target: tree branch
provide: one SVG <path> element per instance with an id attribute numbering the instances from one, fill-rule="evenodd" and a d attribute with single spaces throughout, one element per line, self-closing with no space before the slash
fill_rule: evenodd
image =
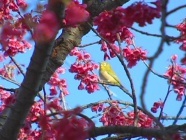
<path id="1" fill-rule="evenodd" d="M 110 126 L 96 127 L 89 131 L 89 138 L 94 137 L 95 137 L 108 134 L 130 134 L 135 136 L 150 137 L 159 138 L 165 140 L 171 140 L 170 136 L 171 136 L 180 132 L 184 131 L 186 128 L 186 124 L 182 124 L 184 125 L 179 125 L 173 126 L 171 125 L 162 130 L 161 128 L 145 128 L 129 126 Z"/>

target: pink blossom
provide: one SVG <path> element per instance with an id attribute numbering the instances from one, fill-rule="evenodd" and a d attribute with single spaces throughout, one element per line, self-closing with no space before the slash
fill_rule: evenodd
<path id="1" fill-rule="evenodd" d="M 89 17 L 89 15 L 88 11 L 85 10 L 86 6 L 84 5 L 80 5 L 78 1 L 73 1 L 75 2 L 71 2 L 68 6 L 65 13 L 65 18 L 64 22 L 66 25 L 67 26 L 73 26 L 83 22 L 87 21 Z"/>
<path id="2" fill-rule="evenodd" d="M 93 71 L 99 67 L 98 64 L 95 63 L 90 60 L 90 54 L 87 53 L 79 50 L 75 47 L 71 52 L 70 55 L 77 57 L 77 61 L 73 64 L 71 66 L 69 70 L 72 73 L 76 73 L 75 78 L 76 80 L 80 80 L 80 85 L 79 83 L 78 89 L 81 90 L 85 89 L 89 92 L 87 93 L 92 93 L 99 89 L 98 83 L 98 76 L 94 74 L 93 75 Z"/>
<path id="3" fill-rule="evenodd" d="M 123 49 L 123 54 L 128 63 L 127 66 L 130 68 L 136 65 L 139 60 L 146 60 L 147 58 L 147 52 L 143 50 L 140 48 L 131 49 L 130 47 L 127 47 Z"/>
<path id="4" fill-rule="evenodd" d="M 53 12 L 49 11 L 45 11 L 42 16 L 41 18 L 41 22 L 36 26 L 34 33 L 34 37 L 35 41 L 40 42 L 38 43 L 46 42 L 50 42 L 56 35 L 59 29 L 59 23 L 56 16 Z"/>

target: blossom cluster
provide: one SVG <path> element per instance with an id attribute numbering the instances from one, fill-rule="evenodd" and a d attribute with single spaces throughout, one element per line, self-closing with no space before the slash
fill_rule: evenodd
<path id="1" fill-rule="evenodd" d="M 125 39 L 133 37 L 133 36 L 130 32 L 126 27 L 127 22 L 128 23 L 125 18 L 126 18 L 124 14 L 124 9 L 120 7 L 119 7 L 111 11 L 107 11 L 100 13 L 100 15 L 96 17 L 95 17 L 94 21 L 94 25 L 97 26 L 97 30 L 100 35 L 104 38 L 106 39 L 111 43 L 113 43 L 118 40 L 117 35 L 117 33 L 120 37 L 121 41 L 124 41 Z"/>
<path id="2" fill-rule="evenodd" d="M 1 24 L 5 22 L 7 20 L 12 20 L 13 18 L 12 11 L 15 12 L 19 11 L 19 8 L 23 9 L 23 10 L 27 8 L 28 5 L 27 4 L 25 1 L 26 0 L 16 0 L 16 2 L 12 0 L 11 1 L 9 0 L 4 0 L 0 1 L 1 8 L 0 9 L 0 22 Z"/>
<path id="3" fill-rule="evenodd" d="M 27 28 L 25 27 L 24 20 L 21 18 L 15 17 L 15 15 L 20 9 L 25 10 L 27 7 L 27 2 L 26 4 L 24 0 L 11 1 L 9 0 L 4 0 L 0 2 L 1 7 L 0 10 L 0 23 L 2 26 L 2 28 L 0 36 L 0 43 L 2 46 L 2 50 L 4 51 L 4 55 L 7 56 L 7 55 L 12 56 L 16 55 L 18 53 L 23 53 L 27 50 L 25 49 L 30 49 L 31 47 L 30 43 L 25 40 L 24 37 L 25 36 L 27 32 Z"/>
<path id="4" fill-rule="evenodd" d="M 12 101 L 13 97 L 10 92 L 4 90 L 0 88 L 1 97 L 0 95 L 1 98 L 0 99 L 1 106 L 0 107 L 0 112 L 2 112 L 9 104 L 10 106 L 10 104 Z"/>
<path id="5" fill-rule="evenodd" d="M 176 42 L 181 43 L 180 49 L 185 52 L 186 52 L 186 22 L 185 21 L 176 26 L 177 30 L 181 31 L 180 32 L 180 36 L 179 39 L 176 40 Z M 182 61 L 182 62 L 185 66 L 186 62 L 186 56 L 184 56 L 181 61 Z"/>
<path id="6" fill-rule="evenodd" d="M 4 25 L 2 29 L 0 43 L 2 44 L 2 48 L 4 52 L 5 56 L 13 56 L 17 54 L 18 53 L 24 53 L 26 50 L 31 48 L 31 44 L 24 39 L 24 35 L 26 35 L 27 31 L 27 29 L 23 23 L 22 20 L 17 20 L 15 23 L 7 22 L 6 25 Z"/>
<path id="7" fill-rule="evenodd" d="M 40 120 L 40 116 L 43 115 L 44 115 L 43 102 L 44 101 L 40 100 L 36 102 L 32 105 L 32 106 L 28 116 L 26 119 L 26 121 L 31 122 L 38 122 Z"/>
<path id="8" fill-rule="evenodd" d="M 110 56 L 112 58 L 116 57 L 117 56 L 115 55 L 120 53 L 120 49 L 117 45 L 113 44 L 108 45 L 105 41 L 101 41 L 101 51 L 105 52 L 104 53 L 104 60 L 110 59 Z"/>
<path id="9" fill-rule="evenodd" d="M 103 109 L 103 115 L 100 119 L 100 123 L 101 122 L 104 124 L 102 125 L 111 126 L 116 125 L 129 126 L 133 126 L 134 124 L 134 120 L 135 116 L 134 112 L 131 112 L 125 113 L 122 109 L 117 102 L 113 102 L 113 103 Z M 147 116 L 147 115 L 140 111 L 138 111 L 138 121 L 137 126 L 140 127 L 149 128 L 153 127 L 153 120 Z"/>
<path id="10" fill-rule="evenodd" d="M 81 108 L 77 108 L 71 111 L 65 111 L 60 114 L 64 117 L 55 120 L 50 119 L 46 116 L 41 116 L 41 118 L 39 124 L 41 126 L 41 130 L 45 132 L 45 133 L 41 134 L 44 139 L 57 140 L 63 139 L 64 140 L 82 140 L 86 138 L 88 134 L 87 130 L 91 127 L 85 120 L 77 117 L 76 114 L 80 113 L 81 112 Z"/>
<path id="11" fill-rule="evenodd" d="M 34 40 L 37 42 L 41 43 L 45 42 L 49 42 L 53 39 L 54 39 L 57 33 L 60 28 L 60 25 L 56 16 L 52 11 L 44 11 L 41 17 L 40 23 L 35 27 L 34 34 Z"/>
<path id="12" fill-rule="evenodd" d="M 130 6 L 125 9 L 124 13 L 127 18 L 125 19 L 129 22 L 133 24 L 134 23 L 138 23 L 140 27 L 141 26 L 143 27 L 146 26 L 146 23 L 151 24 L 152 24 L 152 20 L 156 18 L 160 18 L 161 16 L 161 8 L 162 10 L 161 3 L 162 3 L 161 0 L 156 0 L 155 2 L 151 2 L 152 6 L 149 5 L 143 1 L 136 2 L 134 3 Z"/>
<path id="13" fill-rule="evenodd" d="M 80 80 L 80 85 L 79 83 L 78 89 L 81 90 L 85 89 L 89 92 L 87 93 L 92 93 L 97 90 L 99 90 L 98 81 L 98 76 L 92 72 L 100 67 L 100 66 L 92 61 L 91 62 L 90 54 L 87 53 L 83 51 L 79 50 L 75 47 L 71 52 L 70 55 L 76 57 L 76 62 L 73 64 L 71 66 L 69 70 L 72 73 L 76 73 L 75 78 L 76 80 Z"/>
<path id="14" fill-rule="evenodd" d="M 99 103 L 99 104 L 92 106 L 91 109 L 92 112 L 97 112 L 95 113 L 103 111 L 104 108 L 103 103 Z"/>
<path id="15" fill-rule="evenodd" d="M 86 11 L 86 5 L 84 4 L 79 4 L 79 2 L 77 1 L 72 1 L 67 7 L 65 13 L 65 19 L 63 21 L 64 25 L 67 26 L 74 26 L 83 22 L 87 21 L 89 17 L 89 13 L 90 12 Z"/>
<path id="16" fill-rule="evenodd" d="M 98 26 L 97 27 L 97 30 L 100 35 L 101 36 L 109 42 L 109 44 L 104 41 L 101 41 L 101 49 L 104 53 L 104 60 L 109 59 L 115 57 L 117 53 L 118 55 L 123 54 L 124 57 L 127 61 L 130 68 L 136 65 L 138 60 L 146 60 L 147 58 L 147 52 L 143 50 L 141 49 L 143 48 L 137 48 L 131 49 L 129 46 L 133 44 L 132 40 L 134 36 L 130 31 L 128 28 L 132 27 L 133 23 L 137 23 L 141 26 L 145 26 L 146 24 L 147 23 L 152 24 L 152 20 L 155 18 L 160 18 L 161 14 L 161 2 L 162 1 L 158 0 L 154 2 L 153 2 L 149 5 L 143 1 L 133 3 L 132 5 L 126 8 L 121 7 L 117 7 L 116 9 L 109 11 L 105 11 L 99 14 L 99 16 L 95 17 L 94 20 L 94 25 Z M 114 41 L 119 41 L 123 42 L 123 41 L 128 45 L 127 47 L 123 49 L 114 44 L 116 42 Z"/>
<path id="17" fill-rule="evenodd" d="M 22 16 L 17 16 L 20 18 L 13 18 L 13 16 L 12 12 L 20 12 L 19 9 L 26 9 L 27 5 L 24 1 L 25 0 L 21 0 L 13 1 L 3 0 L 2 4 L 0 3 L 2 5 L 0 11 L 0 23 L 5 25 L 2 26 L 2 31 L 0 37 L 0 42 L 5 53 L 4 54 L 9 56 L 13 56 L 17 54 L 18 53 L 24 53 L 26 50 L 31 48 L 30 42 L 26 41 L 24 37 L 28 31 L 31 31 L 33 27 L 34 28 L 34 32 L 33 37 L 35 41 L 39 42 L 39 43 L 48 41 L 48 42 L 56 36 L 57 32 L 60 28 L 60 24 L 55 15 L 53 12 L 46 10 L 42 13 L 41 17 L 37 19 L 38 21 L 35 20 L 35 15 L 33 18 L 31 14 L 27 13 Z M 81 5 L 76 1 L 72 1 L 68 6 L 65 12 L 65 18 L 63 22 L 65 21 L 65 25 L 68 26 L 73 26 L 85 21 L 89 19 L 89 14 L 86 10 L 86 5 Z"/>
<path id="18" fill-rule="evenodd" d="M 123 49 L 123 55 L 125 59 L 126 59 L 128 63 L 127 66 L 130 68 L 136 65 L 139 60 L 146 60 L 147 58 L 147 52 L 143 50 L 141 50 L 143 49 L 139 47 L 137 48 L 132 49 L 129 47 L 127 47 Z"/>
<path id="19" fill-rule="evenodd" d="M 146 24 L 147 23 L 152 24 L 152 20 L 155 18 L 160 18 L 161 6 L 161 1 L 159 0 L 155 1 L 157 2 L 151 3 L 156 6 L 154 7 L 150 6 L 146 3 L 143 1 L 138 2 L 134 3 L 130 6 L 126 8 L 118 7 L 115 9 L 111 11 L 105 11 L 99 14 L 99 16 L 95 17 L 94 20 L 94 25 L 97 26 L 97 30 L 102 37 L 106 39 L 111 43 L 113 43 L 118 40 L 117 35 L 119 35 L 121 40 L 121 41 L 125 41 L 126 38 L 130 38 L 133 37 L 130 33 L 127 28 L 128 28 L 132 27 L 133 23 L 137 23 L 141 26 L 145 26 Z"/>
<path id="20" fill-rule="evenodd" d="M 40 120 L 42 115 L 44 115 L 43 103 L 40 99 L 39 101 L 35 102 L 31 108 L 30 113 L 29 111 L 28 117 L 27 117 L 23 127 L 20 130 L 19 137 L 18 135 L 18 140 L 22 140 L 26 139 L 31 140 L 39 140 L 39 137 L 40 139 L 42 133 L 41 130 L 37 129 L 39 130 L 33 130 L 32 127 L 33 124 L 37 125 Z"/>
<path id="21" fill-rule="evenodd" d="M 38 101 L 39 102 L 35 102 L 35 103 L 32 107 L 26 120 L 23 127 L 20 131 L 18 138 L 20 140 L 28 139 L 29 140 L 39 140 L 41 132 L 41 131 L 34 130 L 32 129 L 32 125 L 33 123 L 37 123 L 40 119 L 40 117 L 44 112 L 43 108 L 42 107 L 42 102 Z M 0 112 L 2 112 L 7 109 L 8 106 L 9 108 L 11 104 L 15 102 L 15 98 L 16 94 L 13 94 L 0 88 L 1 97 L 0 100 L 1 105 L 0 108 Z"/>
<path id="22" fill-rule="evenodd" d="M 186 68 L 185 69 L 184 65 L 181 65 L 177 64 L 176 59 L 177 61 L 177 57 L 172 57 L 173 64 L 168 67 L 168 69 L 164 75 L 166 77 L 169 79 L 169 83 L 172 85 L 174 90 L 177 94 L 177 100 L 180 101 L 182 100 L 182 98 L 185 94 L 185 87 L 184 82 L 185 84 Z"/>
<path id="23" fill-rule="evenodd" d="M 122 54 L 124 58 L 125 58 L 128 63 L 127 65 L 130 69 L 131 68 L 136 65 L 138 61 L 143 60 L 147 60 L 147 52 L 140 47 L 131 48 L 132 44 L 125 47 L 126 48 L 121 48 L 121 51 L 120 49 L 117 45 L 113 44 L 111 44 L 107 45 L 107 43 L 103 41 L 101 41 L 101 49 L 104 53 L 104 60 L 110 59 L 111 58 L 116 57 L 116 54 L 118 54 L 118 55 Z M 122 53 L 119 52 L 123 51 L 122 52 Z"/>
<path id="24" fill-rule="evenodd" d="M 57 116 L 52 116 L 57 119 L 50 118 L 50 115 L 45 114 L 44 111 L 41 106 L 43 102 L 38 102 L 40 103 L 35 103 L 32 107 L 28 117 L 24 124 L 24 126 L 20 131 L 18 139 L 21 140 L 27 139 L 30 140 L 40 140 L 41 137 L 47 140 L 56 140 L 60 139 L 69 140 L 69 139 L 74 140 L 83 140 L 87 137 L 88 133 L 87 130 L 91 128 L 92 124 L 89 123 L 82 118 L 77 118 L 77 114 L 81 112 L 81 111 L 80 107 L 70 111 L 62 111 L 58 113 L 58 118 L 55 117 Z M 36 122 L 37 126 L 38 124 L 37 129 L 33 130 L 32 127 L 32 123 Z M 47 107 L 48 110 L 50 110 L 53 108 Z"/>
<path id="25" fill-rule="evenodd" d="M 67 84 L 65 79 L 61 79 L 60 76 L 60 74 L 64 74 L 65 73 L 65 69 L 61 67 L 60 68 L 59 67 L 51 77 L 48 83 L 51 87 L 50 88 L 50 95 L 57 95 L 58 93 L 58 89 L 63 92 L 63 93 L 65 96 L 69 94 L 67 88 Z"/>
<path id="26" fill-rule="evenodd" d="M 151 109 L 152 112 L 155 113 L 157 112 L 158 108 L 162 109 L 164 106 L 163 102 L 161 101 L 157 101 L 159 102 L 154 102 L 153 107 Z"/>

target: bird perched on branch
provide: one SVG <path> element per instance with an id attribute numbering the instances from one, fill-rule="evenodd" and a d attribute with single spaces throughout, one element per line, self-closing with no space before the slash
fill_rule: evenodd
<path id="1" fill-rule="evenodd" d="M 100 77 L 101 80 L 106 83 L 111 84 L 118 86 L 120 86 L 125 92 L 129 92 L 128 91 L 121 83 L 118 77 L 114 71 L 111 66 L 108 62 L 101 62 L 100 65 L 99 73 Z"/>
<path id="2" fill-rule="evenodd" d="M 113 84 L 119 86 L 121 85 L 120 81 L 118 77 L 114 71 L 111 66 L 108 62 L 101 62 L 100 65 L 99 74 L 102 81 L 103 79 L 103 82 L 105 82 L 109 84 Z"/>

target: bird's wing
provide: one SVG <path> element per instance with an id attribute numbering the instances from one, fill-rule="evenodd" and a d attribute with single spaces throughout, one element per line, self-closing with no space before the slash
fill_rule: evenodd
<path id="1" fill-rule="evenodd" d="M 111 76 L 112 76 L 112 78 L 117 82 L 115 83 L 121 85 L 120 81 L 115 72 L 111 70 L 107 73 Z"/>
<path id="2" fill-rule="evenodd" d="M 115 81 L 115 78 L 106 71 L 101 71 L 100 73 L 100 77 L 103 81 L 108 82 L 113 84 L 117 84 L 118 83 L 116 79 Z"/>

